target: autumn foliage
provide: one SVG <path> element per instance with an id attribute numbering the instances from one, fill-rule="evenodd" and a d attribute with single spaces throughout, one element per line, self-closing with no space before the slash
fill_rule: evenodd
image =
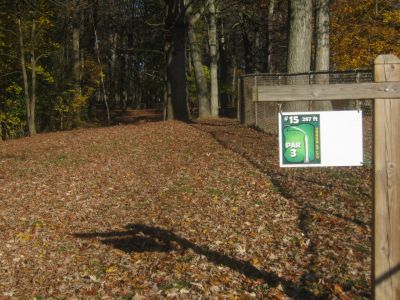
<path id="1" fill-rule="evenodd" d="M 367 68 L 371 67 L 375 58 L 381 54 L 394 54 L 400 57 L 400 8 L 397 1 L 389 0 L 382 1 L 366 0 L 335 0 L 332 5 L 331 37 L 331 47 L 332 69 L 344 70 L 348 69 Z"/>

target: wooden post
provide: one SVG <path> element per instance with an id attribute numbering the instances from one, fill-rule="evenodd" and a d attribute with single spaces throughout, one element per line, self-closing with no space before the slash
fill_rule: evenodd
<path id="1" fill-rule="evenodd" d="M 245 77 L 241 76 L 239 78 L 239 82 L 240 86 L 238 87 L 239 91 L 239 100 L 238 104 L 239 116 L 240 123 L 245 124 L 247 124 L 248 120 L 246 118 L 246 113 L 245 111 L 248 105 L 249 105 L 247 101 L 247 103 L 245 103 L 246 98 L 245 100 Z"/>
<path id="2" fill-rule="evenodd" d="M 252 100 L 254 107 L 254 115 L 255 126 L 258 127 L 258 89 L 257 76 L 255 76 L 254 81 L 254 83 L 252 93 Z"/>
<path id="3" fill-rule="evenodd" d="M 374 173 L 375 177 L 374 188 L 375 207 L 374 212 L 374 236 L 373 269 L 373 292 L 375 300 L 396 300 L 400 299 L 400 99 L 375 99 L 374 112 Z M 379 55 L 375 61 L 375 82 L 381 82 L 400 81 L 400 59 L 393 55 Z"/>
<path id="4" fill-rule="evenodd" d="M 238 76 L 237 89 L 237 103 L 236 107 L 237 111 L 237 118 L 240 123 L 243 123 L 243 120 L 241 112 L 242 106 L 242 77 L 240 76 Z"/>

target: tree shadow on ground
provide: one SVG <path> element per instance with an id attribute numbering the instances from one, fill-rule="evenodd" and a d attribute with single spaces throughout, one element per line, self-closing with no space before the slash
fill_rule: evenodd
<path id="1" fill-rule="evenodd" d="M 130 224 L 125 227 L 127 231 L 94 232 L 73 234 L 76 238 L 99 239 L 103 244 L 111 246 L 127 253 L 138 252 L 171 252 L 177 250 L 186 250 L 190 249 L 197 254 L 205 256 L 208 260 L 216 265 L 222 265 L 240 273 L 251 279 L 259 279 L 263 280 L 271 287 L 276 287 L 280 284 L 288 296 L 297 299 L 322 299 L 310 291 L 289 280 L 284 279 L 273 273 L 264 271 L 257 268 L 248 262 L 234 258 L 222 253 L 209 249 L 206 247 L 197 245 L 186 239 L 177 235 L 170 231 L 157 227 L 153 227 L 141 224 Z"/>
<path id="2" fill-rule="evenodd" d="M 305 239 L 309 241 L 307 249 L 307 256 L 309 260 L 303 274 L 300 279 L 300 285 L 303 290 L 309 291 L 313 290 L 312 286 L 318 283 L 322 276 L 317 272 L 318 268 L 317 262 L 319 249 L 318 243 L 313 233 L 313 225 L 311 221 L 314 214 L 320 214 L 329 217 L 334 217 L 361 227 L 366 229 L 371 225 L 360 219 L 353 217 L 348 217 L 343 214 L 331 211 L 323 207 L 318 207 L 307 201 L 296 196 L 293 192 L 291 186 L 287 184 L 287 173 L 275 168 L 274 164 L 265 161 L 260 161 L 257 157 L 253 156 L 256 151 L 257 140 L 261 137 L 258 135 L 250 136 L 240 130 L 242 125 L 231 123 L 224 124 L 224 123 L 213 124 L 213 122 L 199 122 L 192 127 L 208 134 L 221 146 L 237 154 L 243 158 L 255 168 L 267 176 L 277 191 L 284 197 L 297 205 L 299 213 L 299 222 L 298 226 L 304 235 Z M 296 176 L 291 175 L 291 179 L 298 182 L 297 186 L 304 186 L 306 192 L 310 184 L 315 185 L 325 190 L 335 188 L 324 182 L 319 182 L 313 178 L 309 178 L 301 174 Z M 268 147 L 273 147 L 278 148 L 277 141 L 279 136 L 272 134 L 267 134 L 262 131 L 262 136 L 267 137 L 268 143 Z M 330 289 L 323 289 L 321 299 L 330 298 Z M 363 296 L 370 297 L 368 288 Z M 249 139 L 245 142 L 237 143 L 236 141 L 244 139 Z M 258 131 L 261 131 L 257 128 L 252 128 Z M 303 299 L 309 299 L 306 295 Z"/>
<path id="3" fill-rule="evenodd" d="M 262 164 L 251 156 L 245 147 L 237 148 L 237 144 L 230 144 L 224 140 L 224 135 L 240 137 L 254 138 L 246 135 L 234 133 L 226 128 L 239 125 L 232 122 L 228 123 L 219 123 L 215 124 L 211 122 L 205 122 L 203 121 L 192 124 L 201 126 L 195 126 L 193 127 L 199 130 L 210 135 L 216 142 L 224 148 L 233 152 L 239 155 L 252 165 L 255 168 L 267 176 L 283 197 L 297 201 L 295 196 L 290 193 L 285 185 L 286 181 L 284 172 L 277 171 Z M 301 208 L 304 209 L 308 209 L 328 216 L 332 216 L 365 228 L 371 225 L 357 218 L 344 216 L 343 214 L 331 212 L 329 210 L 317 207 L 309 203 L 305 203 L 298 201 Z M 303 176 L 296 176 L 292 174 L 291 177 L 297 181 L 304 182 L 303 186 L 307 186 L 309 184 L 313 184 L 324 189 L 332 189 L 332 184 L 320 182 L 314 178 L 312 180 Z M 272 137 L 278 140 L 278 136 L 270 133 L 263 132 L 262 130 L 256 129 L 258 131 L 262 132 L 263 135 Z M 251 147 L 254 145 L 250 144 L 247 146 Z M 278 147 L 277 145 L 273 147 Z"/>

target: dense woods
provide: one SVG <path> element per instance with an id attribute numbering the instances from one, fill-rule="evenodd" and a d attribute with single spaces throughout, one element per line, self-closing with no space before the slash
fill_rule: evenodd
<path id="1" fill-rule="evenodd" d="M 0 119 L 3 139 L 34 134 L 38 132 L 70 129 L 95 123 L 110 123 L 112 111 L 124 112 L 129 109 L 153 108 L 163 112 L 166 119 L 186 120 L 198 117 L 218 116 L 225 112 L 224 107 L 236 107 L 237 77 L 244 73 L 287 72 L 306 72 L 314 70 L 368 68 L 377 54 L 388 53 L 400 55 L 400 7 L 397 0 L 365 0 L 359 1 L 329 0 L 198 0 L 23 0 L 2 0 L 0 4 Z"/>

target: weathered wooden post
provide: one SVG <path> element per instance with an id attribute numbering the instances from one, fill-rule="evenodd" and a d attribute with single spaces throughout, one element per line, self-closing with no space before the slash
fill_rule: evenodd
<path id="1" fill-rule="evenodd" d="M 241 111 L 243 106 L 242 101 L 242 77 L 240 76 L 238 76 L 237 87 L 237 103 L 236 107 L 237 111 L 237 118 L 240 123 L 243 123 L 243 119 Z"/>
<path id="2" fill-rule="evenodd" d="M 374 215 L 374 241 L 373 274 L 373 291 L 375 300 L 396 300 L 400 299 L 400 94 L 398 99 L 375 99 L 374 110 L 374 176 L 375 174 L 374 191 L 375 206 Z M 387 82 L 400 81 L 400 59 L 393 55 L 379 55 L 375 61 L 375 82 Z"/>
<path id="3" fill-rule="evenodd" d="M 252 91 L 252 103 L 254 106 L 254 118 L 255 126 L 258 127 L 258 86 L 257 75 L 255 75 L 254 79 L 254 83 Z"/>

